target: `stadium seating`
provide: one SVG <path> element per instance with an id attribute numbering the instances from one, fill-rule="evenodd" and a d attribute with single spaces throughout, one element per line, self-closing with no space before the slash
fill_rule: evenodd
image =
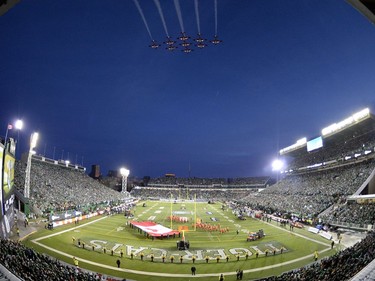
<path id="1" fill-rule="evenodd" d="M 365 160 L 348 163 L 341 163 L 335 167 L 301 172 L 287 175 L 275 185 L 267 187 L 270 181 L 269 177 L 224 179 L 204 179 L 200 178 L 186 179 L 172 177 L 151 179 L 147 186 L 134 188 L 131 193 L 134 197 L 156 198 L 177 198 L 206 200 L 211 199 L 229 202 L 232 208 L 242 214 L 251 215 L 260 210 L 272 213 L 304 214 L 313 217 L 330 207 L 320 218 L 325 221 L 336 220 L 368 224 L 374 224 L 374 205 L 369 204 L 361 205 L 346 200 L 347 196 L 353 194 L 361 185 L 375 167 L 375 162 L 372 157 Z M 31 196 L 30 201 L 41 214 L 46 214 L 52 210 L 57 211 L 72 208 L 82 208 L 110 200 L 122 200 L 122 194 L 105 187 L 81 172 L 33 160 L 31 172 Z M 8 240 L 1 240 L 0 263 L 24 280 L 39 280 L 48 278 L 54 280 L 97 280 L 98 276 L 94 273 L 84 272 L 63 264 L 27 248 L 19 243 Z M 299 269 L 276 276 L 263 279 L 268 281 L 275 280 L 346 280 L 354 275 L 375 258 L 375 233 L 371 231 L 363 241 L 333 256 Z M 23 189 L 25 164 L 17 161 L 15 175 L 15 185 L 22 194 Z M 35 269 L 31 274 L 24 266 Z"/>
<path id="2" fill-rule="evenodd" d="M 38 215 L 49 213 L 51 211 L 58 211 L 70 209 L 77 209 L 81 210 L 90 205 L 111 201 L 120 201 L 124 199 L 124 194 L 118 192 L 106 187 L 82 172 L 36 160 L 33 160 L 31 165 L 30 202 L 35 212 L 39 211 Z M 24 191 L 25 174 L 26 164 L 16 160 L 15 171 L 15 186 L 22 195 Z"/>

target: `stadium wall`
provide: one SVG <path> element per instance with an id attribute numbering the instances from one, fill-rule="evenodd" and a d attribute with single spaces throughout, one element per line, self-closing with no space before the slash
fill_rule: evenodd
<path id="1" fill-rule="evenodd" d="M 360 195 L 375 194 L 375 168 L 370 175 L 362 185 L 355 193 L 354 195 L 356 196 Z"/>
<path id="2" fill-rule="evenodd" d="M 375 194 L 375 169 L 374 169 L 369 178 L 370 179 L 368 185 L 368 194 Z"/>

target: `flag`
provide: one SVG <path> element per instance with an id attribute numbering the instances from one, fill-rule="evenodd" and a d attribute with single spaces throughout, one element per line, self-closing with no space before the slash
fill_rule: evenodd
<path id="1" fill-rule="evenodd" d="M 14 127 L 10 124 L 8 124 L 8 130 L 14 129 L 12 128 Z"/>

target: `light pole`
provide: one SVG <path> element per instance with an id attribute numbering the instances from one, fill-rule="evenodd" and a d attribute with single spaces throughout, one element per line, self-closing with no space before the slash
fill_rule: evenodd
<path id="1" fill-rule="evenodd" d="M 23 121 L 19 119 L 15 122 L 15 128 L 17 131 L 17 146 L 19 145 L 20 139 L 19 134 L 20 136 L 20 131 L 22 130 L 23 126 Z M 16 152 L 18 151 L 17 149 Z M 15 156 L 16 158 L 16 153 Z"/>
<path id="2" fill-rule="evenodd" d="M 21 120 L 17 120 L 14 125 L 15 129 L 19 130 L 18 131 L 22 129 L 23 127 L 23 121 Z M 13 125 L 9 124 L 7 126 L 5 137 L 4 144 L 6 145 L 8 135 L 8 131 L 13 129 Z"/>
<path id="3" fill-rule="evenodd" d="M 125 168 L 121 168 L 120 171 L 120 173 L 122 177 L 122 187 L 121 185 L 122 189 L 121 192 L 124 193 L 126 193 L 127 189 L 127 178 L 130 172 L 129 170 Z"/>
<path id="4" fill-rule="evenodd" d="M 35 151 L 33 150 L 36 146 L 38 138 L 38 134 L 39 133 L 35 132 L 31 135 L 30 140 L 30 147 L 28 155 L 26 170 L 25 181 L 25 187 L 24 194 L 25 198 L 29 198 L 30 194 L 30 181 L 31 163 L 32 155 L 35 154 Z"/>

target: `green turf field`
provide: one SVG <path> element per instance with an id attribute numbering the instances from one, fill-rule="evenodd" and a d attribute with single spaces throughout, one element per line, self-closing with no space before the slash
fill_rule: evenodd
<path id="1" fill-rule="evenodd" d="M 193 279 L 208 280 L 218 280 L 218 276 L 223 272 L 228 280 L 236 280 L 235 270 L 240 269 L 244 270 L 244 281 L 278 274 L 313 262 L 313 254 L 315 250 L 319 251 L 319 258 L 334 254 L 336 250 L 330 250 L 330 241 L 296 227 L 292 233 L 287 225 L 285 229 L 274 222 L 268 223 L 255 219 L 240 220 L 229 210 L 221 210 L 222 204 L 192 203 L 185 202 L 179 203 L 173 203 L 153 201 L 146 201 L 146 207 L 142 207 L 143 201 L 134 209 L 134 217 L 128 220 L 147 221 L 151 220 L 170 228 L 177 229 L 183 225 L 190 230 L 184 232 L 186 240 L 190 241 L 190 249 L 182 251 L 178 251 L 176 244 L 182 237 L 155 239 L 148 238 L 142 233 L 127 224 L 128 219 L 122 215 L 100 216 L 82 222 L 78 225 L 73 225 L 59 227 L 52 230 L 43 230 L 28 237 L 24 242 L 29 246 L 40 252 L 44 252 L 66 262 L 73 264 L 73 255 L 79 260 L 79 266 L 96 272 L 118 277 L 139 280 L 189 280 Z M 206 223 L 221 229 L 225 228 L 230 230 L 223 233 L 193 227 L 196 218 Z M 246 242 L 247 233 L 263 229 L 266 236 L 256 241 Z M 171 222 L 168 218 L 172 212 L 176 216 L 188 217 L 188 223 Z M 193 263 L 193 255 L 195 259 L 194 264 L 197 270 L 195 277 L 190 274 Z M 121 262 L 119 269 L 116 263 L 119 258 Z M 124 254 L 121 259 L 120 255 L 121 249 Z M 175 257 L 172 264 L 170 256 Z M 270 252 L 265 256 L 266 248 Z M 260 254 L 256 257 L 257 249 Z M 283 253 L 279 252 L 283 246 Z M 81 242 L 85 243 L 84 249 Z M 81 243 L 78 247 L 78 239 Z M 205 257 L 209 257 L 208 263 Z M 152 262 L 151 256 L 155 257 Z"/>

